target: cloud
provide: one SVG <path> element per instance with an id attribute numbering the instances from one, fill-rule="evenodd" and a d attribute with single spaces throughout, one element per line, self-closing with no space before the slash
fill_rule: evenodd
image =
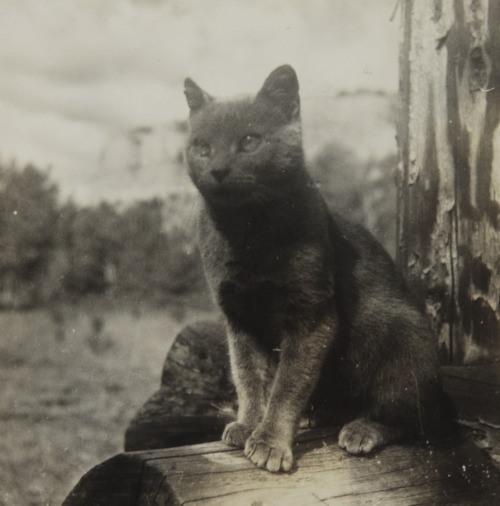
<path id="1" fill-rule="evenodd" d="M 359 88 L 378 88 L 395 90 L 397 85 L 397 26 L 388 22 L 394 0 L 363 1 L 335 0 L 256 0 L 252 2 L 228 0 L 136 1 L 71 0 L 0 0 L 0 141 L 1 156 L 56 166 L 54 173 L 63 181 L 77 184 L 97 166 L 100 154 L 115 132 L 143 125 L 157 125 L 185 117 L 186 107 L 182 93 L 182 81 L 188 74 L 214 95 L 222 95 L 256 91 L 274 66 L 287 62 L 297 67 L 303 95 L 320 97 L 331 95 L 342 89 Z"/>

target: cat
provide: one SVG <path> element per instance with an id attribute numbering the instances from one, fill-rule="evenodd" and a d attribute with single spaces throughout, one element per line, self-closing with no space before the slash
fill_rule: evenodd
<path id="1" fill-rule="evenodd" d="M 238 419 L 227 425 L 221 438 L 229 445 L 244 448 L 245 455 L 257 466 L 273 472 L 292 470 L 293 462 L 292 446 L 302 414 L 349 417 L 339 434 L 339 445 L 351 454 L 366 454 L 401 437 L 427 432 L 440 423 L 443 394 L 440 387 L 436 341 L 426 318 L 412 299 L 409 290 L 389 255 L 365 229 L 330 211 L 305 166 L 301 131 L 299 85 L 295 71 L 288 64 L 273 70 L 255 97 L 231 100 L 216 100 L 189 78 L 185 80 L 185 93 L 189 109 L 189 138 L 186 149 L 189 175 L 201 195 L 198 228 L 201 256 L 209 287 L 226 320 L 231 370 L 238 397 Z"/>

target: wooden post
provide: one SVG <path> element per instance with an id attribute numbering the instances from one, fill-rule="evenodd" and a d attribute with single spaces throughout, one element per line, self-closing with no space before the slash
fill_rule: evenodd
<path id="1" fill-rule="evenodd" d="M 477 363 L 500 359 L 500 0 L 406 0 L 401 2 L 403 34 L 400 55 L 401 121 L 398 134 L 401 158 L 399 174 L 398 261 L 413 287 L 425 297 L 426 307 L 432 318 L 439 340 L 443 363 Z"/>

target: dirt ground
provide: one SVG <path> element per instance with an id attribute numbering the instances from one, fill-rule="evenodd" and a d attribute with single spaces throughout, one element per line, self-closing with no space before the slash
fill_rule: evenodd
<path id="1" fill-rule="evenodd" d="M 115 309 L 100 310 L 98 306 L 91 308 L 66 308 L 55 311 L 36 310 L 0 312 L 0 504 L 6 506 L 59 505 L 83 474 L 95 465 L 122 450 L 124 432 L 129 421 L 136 411 L 157 388 L 165 356 L 176 334 L 185 322 L 208 314 L 194 311 L 145 310 L 141 313 Z"/>

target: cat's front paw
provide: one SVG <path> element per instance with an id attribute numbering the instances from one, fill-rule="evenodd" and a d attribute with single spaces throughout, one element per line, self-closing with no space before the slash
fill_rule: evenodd
<path id="1" fill-rule="evenodd" d="M 230 446 L 234 446 L 240 448 L 245 448 L 245 443 L 249 437 L 252 431 L 246 426 L 238 422 L 230 422 L 225 428 L 222 437 L 223 442 Z"/>
<path id="2" fill-rule="evenodd" d="M 338 443 L 340 447 L 345 449 L 350 454 L 355 455 L 366 454 L 371 452 L 375 449 L 386 444 L 399 436 L 399 432 L 379 423 L 368 419 L 360 418 L 344 425 L 340 432 Z"/>
<path id="3" fill-rule="evenodd" d="M 293 463 L 293 458 L 291 446 L 285 442 L 267 435 L 257 430 L 255 430 L 246 442 L 244 453 L 257 467 L 264 468 L 271 472 L 277 472 L 282 471 L 287 472 L 291 470 Z"/>

